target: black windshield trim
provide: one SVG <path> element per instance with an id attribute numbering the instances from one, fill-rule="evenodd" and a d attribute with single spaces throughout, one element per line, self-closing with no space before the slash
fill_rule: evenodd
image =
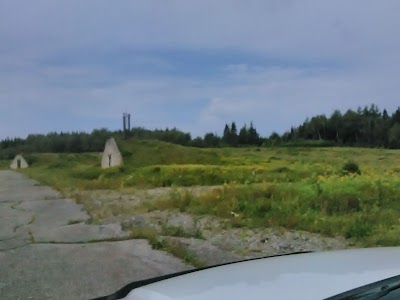
<path id="1" fill-rule="evenodd" d="M 345 300 L 358 299 L 362 300 L 364 298 L 358 298 L 361 297 L 363 293 L 367 292 L 369 290 L 378 288 L 380 286 L 386 285 L 393 282 L 394 281 L 400 281 L 400 275 L 398 275 L 391 277 L 387 278 L 359 287 L 339 294 L 325 299 L 323 300 Z"/>
<path id="2" fill-rule="evenodd" d="M 251 261 L 255 260 L 259 260 L 268 258 L 284 256 L 300 254 L 312 253 L 314 251 L 304 251 L 300 252 L 296 252 L 263 257 L 247 259 L 243 260 L 225 263 L 220 264 L 211 266 L 183 271 L 166 275 L 159 276 L 152 278 L 133 282 L 128 284 L 116 292 L 108 296 L 104 296 L 96 298 L 90 300 L 116 300 L 121 299 L 125 297 L 134 289 L 147 285 L 164 280 L 183 275 L 208 269 L 229 265 L 239 263 Z"/>

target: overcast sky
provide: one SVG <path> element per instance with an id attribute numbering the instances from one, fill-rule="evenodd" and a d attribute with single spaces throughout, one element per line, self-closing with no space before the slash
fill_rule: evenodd
<path id="1" fill-rule="evenodd" d="M 116 1 L 96 0 L 0 0 L 0 138 L 55 131 L 90 131 L 95 128 L 119 129 L 122 125 L 121 116 L 125 110 L 131 113 L 133 126 L 152 128 L 176 127 L 191 132 L 194 137 L 209 131 L 221 133 L 226 122 L 236 121 L 238 126 L 252 121 L 263 136 L 275 131 L 282 132 L 316 114 L 331 114 L 334 109 L 344 110 L 375 103 L 391 112 L 400 106 L 400 0 L 334 0 L 329 1 L 301 0 L 192 0 L 120 0 Z"/>

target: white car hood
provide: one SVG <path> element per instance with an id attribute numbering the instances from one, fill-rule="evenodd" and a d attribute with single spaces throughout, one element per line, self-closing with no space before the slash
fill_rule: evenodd
<path id="1" fill-rule="evenodd" d="M 186 300 L 253 299 L 323 299 L 355 288 L 400 274 L 400 248 L 395 248 L 375 248 L 346 250 L 301 254 L 267 258 L 238 263 L 202 270 L 157 282 L 132 290 L 124 300 Z"/>

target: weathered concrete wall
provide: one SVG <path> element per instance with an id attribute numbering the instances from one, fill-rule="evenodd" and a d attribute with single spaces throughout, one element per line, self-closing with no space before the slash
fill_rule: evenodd
<path id="1" fill-rule="evenodd" d="M 22 155 L 17 155 L 11 163 L 10 166 L 11 169 L 26 168 L 29 166 L 25 159 L 24 159 Z"/>
<path id="2" fill-rule="evenodd" d="M 102 156 L 101 165 L 102 168 L 107 168 L 122 165 L 123 161 L 122 156 L 114 139 L 115 138 L 111 138 L 106 141 L 106 143 L 105 148 Z"/>

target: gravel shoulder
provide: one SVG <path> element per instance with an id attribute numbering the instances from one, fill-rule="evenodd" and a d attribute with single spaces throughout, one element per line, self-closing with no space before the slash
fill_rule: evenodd
<path id="1" fill-rule="evenodd" d="M 250 258 L 269 256 L 294 252 L 311 251 L 321 251 L 343 249 L 354 247 L 351 242 L 342 237 L 326 237 L 321 235 L 303 231 L 289 230 L 282 228 L 238 228 L 232 227 L 232 219 L 223 219 L 211 216 L 195 216 L 175 210 L 155 210 L 149 212 L 143 209 L 143 204 L 147 202 L 156 201 L 165 197 L 171 192 L 171 188 L 158 188 L 149 190 L 135 190 L 119 192 L 115 191 L 88 191 L 79 194 L 78 198 L 87 205 L 89 210 L 94 218 L 93 222 L 105 225 L 114 224 L 120 224 L 122 229 L 128 231 L 133 231 L 143 228 L 151 229 L 164 239 L 171 241 L 188 250 L 207 266 Z M 207 191 L 216 187 L 193 187 L 186 189 L 190 192 L 197 194 Z"/>

